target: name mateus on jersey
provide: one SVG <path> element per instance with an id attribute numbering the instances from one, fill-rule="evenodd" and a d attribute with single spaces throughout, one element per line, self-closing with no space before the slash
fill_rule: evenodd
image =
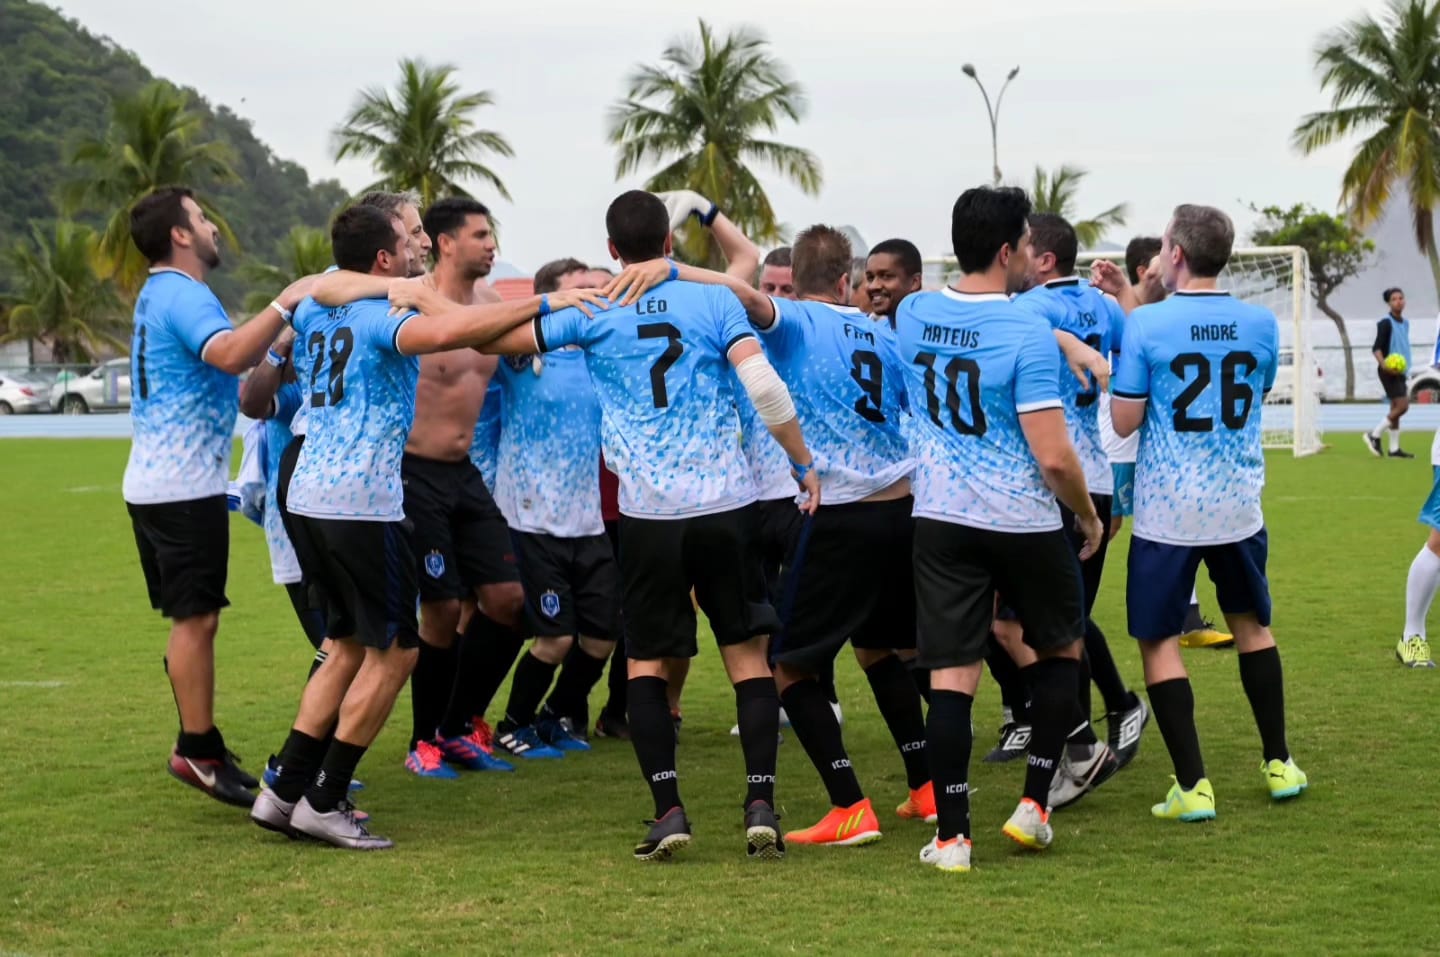
<path id="1" fill-rule="evenodd" d="M 1195 324 L 1190 327 L 1190 337 L 1192 341 L 1203 342 L 1237 341 L 1239 337 L 1237 323 L 1229 324 Z"/>
<path id="2" fill-rule="evenodd" d="M 980 331 L 976 329 L 955 328 L 925 324 L 921 342 L 935 344 L 948 345 L 953 347 L 970 349 L 979 348 L 980 344 Z"/>

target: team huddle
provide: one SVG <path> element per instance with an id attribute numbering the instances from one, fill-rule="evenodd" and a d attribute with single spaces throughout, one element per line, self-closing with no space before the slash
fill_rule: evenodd
<path id="1" fill-rule="evenodd" d="M 132 210 L 132 237 L 153 268 L 135 308 L 133 446 L 123 485 L 152 605 L 172 622 L 166 662 L 181 721 L 169 773 L 280 833 L 362 851 L 392 847 L 352 802 L 356 770 L 408 681 L 413 714 L 406 769 L 430 779 L 588 750 L 589 697 L 610 664 L 609 697 L 594 732 L 630 739 L 656 811 L 633 856 L 664 861 L 693 839 L 676 769 L 681 694 L 703 611 L 735 693 L 746 855 L 774 861 L 795 844 L 850 846 L 878 841 L 883 826 L 845 747 L 831 674 L 847 642 L 865 674 L 908 779 L 896 816 L 936 826 L 919 859 L 944 871 L 969 871 L 972 851 L 969 793 L 974 697 L 986 666 L 1002 690 L 1004 728 L 988 760 L 1027 759 L 1021 796 L 1002 833 L 1027 850 L 1051 845 L 1051 815 L 1094 791 L 1133 759 L 1152 715 L 1174 763 L 1174 783 L 1152 815 L 1187 822 L 1215 817 L 1180 644 L 1230 642 L 1195 620 L 1194 579 L 1203 561 L 1229 628 L 1261 741 L 1265 787 L 1275 801 L 1295 797 L 1309 783 L 1287 750 L 1282 668 L 1270 625 L 1260 404 L 1275 380 L 1280 341 L 1275 316 L 1216 287 L 1235 240 L 1230 218 L 1212 207 L 1178 206 L 1161 239 L 1123 268 L 1103 260 L 1078 277 L 1076 231 L 1060 216 L 1035 213 L 1020 189 L 976 187 L 958 197 L 950 229 L 960 277 L 941 291 L 922 291 L 920 252 L 907 240 L 884 241 L 857 266 L 844 233 L 815 225 L 767 259 L 714 204 L 693 193 L 624 192 L 608 208 L 605 225 L 618 276 L 563 259 L 540 269 L 532 298 L 503 303 L 484 285 L 496 251 L 488 209 L 470 198 L 442 199 L 423 212 L 406 195 L 370 193 L 334 219 L 332 271 L 295 282 L 251 321 L 234 328 L 203 280 L 219 262 L 217 233 L 186 189 L 161 190 Z M 260 421 L 246 441 L 257 518 L 264 524 L 276 583 L 284 585 L 315 654 L 290 730 L 260 781 L 243 770 L 214 724 L 214 641 L 226 592 L 231 438 L 238 409 Z M 1125 685 L 1094 611 L 1108 540 L 1133 515 L 1126 598 L 1128 631 L 1140 646 L 1148 703 Z M 831 806 L 815 825 L 781 833 L 774 807 L 781 716 L 821 777 Z M 673 228 L 709 229 L 726 271 L 682 265 L 670 258 Z M 1105 702 L 1105 739 L 1090 725 L 1092 682 Z M 510 694 L 494 727 L 485 717 L 508 675 Z"/>

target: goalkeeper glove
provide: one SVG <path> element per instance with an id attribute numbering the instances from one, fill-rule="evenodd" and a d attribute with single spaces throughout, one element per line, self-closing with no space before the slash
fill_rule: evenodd
<path id="1" fill-rule="evenodd" d="M 717 205 L 696 192 L 689 190 L 680 190 L 659 193 L 655 194 L 665 205 L 670 217 L 670 227 L 672 231 L 679 228 L 692 216 L 698 219 L 702 225 L 709 227 L 719 212 Z"/>

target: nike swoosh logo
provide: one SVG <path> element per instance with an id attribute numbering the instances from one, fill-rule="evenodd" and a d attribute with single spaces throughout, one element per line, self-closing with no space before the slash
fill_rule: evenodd
<path id="1" fill-rule="evenodd" d="M 194 774 L 199 778 L 206 788 L 213 789 L 216 782 L 216 776 L 214 772 L 204 770 L 191 759 L 185 758 L 186 762 L 189 766 Z"/>

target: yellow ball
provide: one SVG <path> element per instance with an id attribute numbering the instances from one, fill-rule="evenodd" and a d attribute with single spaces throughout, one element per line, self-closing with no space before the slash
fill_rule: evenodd
<path id="1" fill-rule="evenodd" d="M 1383 363 L 1384 368 L 1388 371 L 1395 374 L 1402 374 L 1406 371 L 1407 365 L 1404 356 L 1397 353 L 1392 353 L 1386 357 Z"/>

